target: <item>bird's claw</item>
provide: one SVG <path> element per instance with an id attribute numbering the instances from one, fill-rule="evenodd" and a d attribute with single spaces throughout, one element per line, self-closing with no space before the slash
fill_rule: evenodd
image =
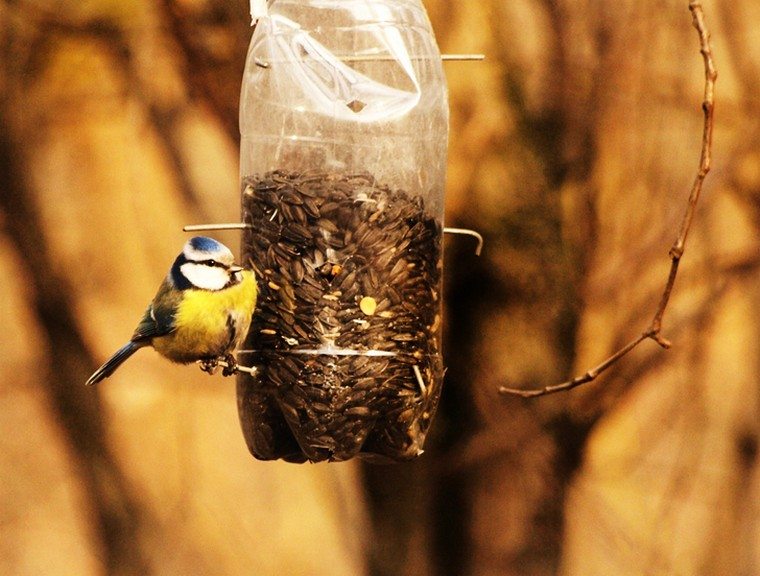
<path id="1" fill-rule="evenodd" d="M 234 375 L 238 370 L 238 366 L 237 362 L 235 358 L 232 354 L 228 354 L 224 356 L 224 360 L 228 366 L 223 367 L 222 375 L 226 377 Z"/>
<path id="2" fill-rule="evenodd" d="M 222 357 L 216 358 L 208 358 L 198 361 L 201 370 L 211 375 L 215 374 L 216 370 L 222 365 L 222 375 L 226 377 L 234 374 L 238 372 L 238 365 L 235 357 L 231 354 L 227 354 Z"/>
<path id="3" fill-rule="evenodd" d="M 212 359 L 208 359 L 200 360 L 199 362 L 201 370 L 211 375 L 215 373 L 218 367 L 218 359 L 214 358 Z M 223 370 L 227 370 L 226 368 Z"/>

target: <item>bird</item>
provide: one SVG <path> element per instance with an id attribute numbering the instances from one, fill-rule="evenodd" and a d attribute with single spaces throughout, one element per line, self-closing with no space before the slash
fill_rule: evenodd
<path id="1" fill-rule="evenodd" d="M 257 289 L 255 273 L 235 264 L 232 252 L 223 244 L 209 237 L 197 236 L 187 241 L 168 272 L 130 339 L 90 376 L 85 384 L 94 385 L 108 377 L 140 348 L 149 346 L 171 361 L 184 364 L 198 361 L 205 372 L 213 373 L 221 359 L 227 364 L 222 375 L 229 376 L 237 370 L 237 364 L 232 353 L 245 340 L 256 305 Z"/>

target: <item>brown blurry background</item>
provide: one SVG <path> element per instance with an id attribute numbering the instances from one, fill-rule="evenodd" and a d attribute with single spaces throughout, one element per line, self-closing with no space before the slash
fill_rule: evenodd
<path id="1" fill-rule="evenodd" d="M 302 466 L 252 460 L 239 430 L 233 381 L 172 365 L 146 350 L 94 390 L 82 385 L 93 369 L 127 338 L 184 239 L 182 224 L 234 220 L 239 216 L 237 101 L 250 30 L 245 0 L 3 0 L 0 4 L 0 277 L 0 574 L 9 575 L 567 575 L 760 575 L 760 273 L 760 5 L 754 0 L 705 1 L 719 73 L 714 168 L 708 179 L 662 334 L 675 343 L 667 352 L 648 341 L 598 381 L 572 393 L 528 401 L 498 396 L 500 385 L 531 387 L 557 383 L 592 366 L 648 325 L 669 269 L 668 249 L 675 236 L 697 166 L 702 125 L 703 68 L 686 0 L 425 0 L 443 52 L 484 52 L 485 63 L 446 63 L 452 111 L 446 224 L 476 228 L 487 238 L 484 253 L 476 259 L 468 239 L 446 239 L 446 380 L 442 403 L 423 457 L 410 464 L 368 467 L 356 462 Z M 236 234 L 218 234 L 220 239 L 237 247 Z"/>

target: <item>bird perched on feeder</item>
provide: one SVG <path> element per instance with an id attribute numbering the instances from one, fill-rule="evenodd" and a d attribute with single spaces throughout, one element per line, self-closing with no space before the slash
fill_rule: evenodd
<path id="1" fill-rule="evenodd" d="M 171 361 L 179 363 L 201 362 L 201 369 L 212 373 L 221 359 L 228 365 L 222 373 L 227 376 L 235 372 L 237 365 L 232 353 L 243 341 L 248 331 L 256 302 L 257 288 L 254 273 L 234 264 L 233 254 L 226 246 L 209 237 L 194 237 L 185 244 L 133 334 L 131 340 L 121 348 L 87 380 L 86 385 L 93 385 L 108 377 L 125 361 L 140 348 L 150 346 Z"/>

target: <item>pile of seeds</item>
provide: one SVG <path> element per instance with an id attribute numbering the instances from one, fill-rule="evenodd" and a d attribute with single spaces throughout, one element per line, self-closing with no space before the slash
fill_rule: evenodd
<path id="1" fill-rule="evenodd" d="M 243 179 L 243 213 L 245 222 L 253 226 L 244 233 L 243 258 L 256 272 L 260 288 L 257 309 L 239 362 L 259 367 L 256 378 L 241 374 L 237 382 L 240 419 L 249 448 L 256 458 L 296 461 L 345 460 L 357 455 L 376 460 L 401 460 L 415 457 L 420 451 L 439 398 L 443 370 L 440 346 L 441 223 L 426 212 L 422 198 L 377 182 L 371 175 L 323 172 L 302 174 L 276 171 Z"/>

